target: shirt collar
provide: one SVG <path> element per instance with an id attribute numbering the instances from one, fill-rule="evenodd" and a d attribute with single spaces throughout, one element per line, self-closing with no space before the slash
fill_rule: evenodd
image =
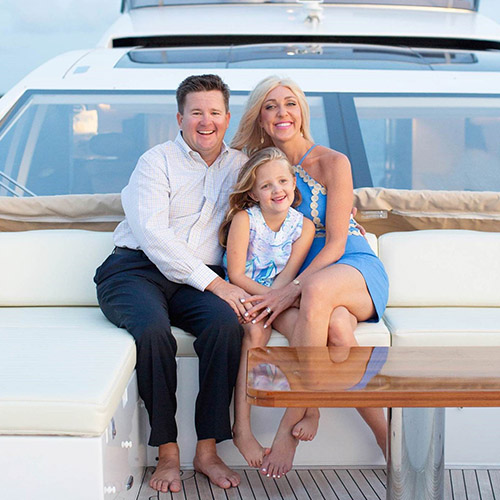
<path id="1" fill-rule="evenodd" d="M 182 131 L 181 133 L 180 129 L 174 141 L 182 151 L 186 153 L 189 157 L 194 158 L 201 158 L 201 155 L 197 152 L 191 149 L 189 145 L 185 141 L 182 135 Z M 229 153 L 229 148 L 223 140 L 221 151 L 213 165 L 219 164 L 220 160 L 224 157 Z"/>

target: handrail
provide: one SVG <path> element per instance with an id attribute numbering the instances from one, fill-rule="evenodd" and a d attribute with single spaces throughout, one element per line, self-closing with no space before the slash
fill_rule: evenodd
<path id="1" fill-rule="evenodd" d="M 16 187 L 20 189 L 25 193 L 33 197 L 38 196 L 26 187 L 22 185 L 9 176 L 3 172 L 0 171 L 0 176 L 7 180 L 8 181 Z M 6 184 L 0 181 L 0 186 L 2 187 L 15 196 L 19 197 L 21 196 L 19 193 L 15 191 Z"/>

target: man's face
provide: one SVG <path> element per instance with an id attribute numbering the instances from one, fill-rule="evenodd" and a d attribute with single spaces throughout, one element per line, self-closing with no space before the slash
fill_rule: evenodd
<path id="1" fill-rule="evenodd" d="M 185 141 L 191 149 L 198 152 L 208 165 L 212 164 L 220 153 L 224 136 L 229 124 L 230 114 L 226 110 L 222 93 L 218 90 L 208 91 L 194 92 L 187 94 L 185 102 L 183 114 L 177 113 L 177 120 Z"/>

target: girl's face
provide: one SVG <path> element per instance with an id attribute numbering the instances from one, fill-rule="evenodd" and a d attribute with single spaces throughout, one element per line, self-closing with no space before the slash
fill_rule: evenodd
<path id="1" fill-rule="evenodd" d="M 260 113 L 260 124 L 275 144 L 285 142 L 300 136 L 302 123 L 301 109 L 297 98 L 293 92 L 287 87 L 279 86 L 268 93 L 262 105 Z"/>
<path id="2" fill-rule="evenodd" d="M 296 183 L 295 176 L 292 175 L 288 166 L 284 161 L 277 160 L 273 160 L 258 167 L 256 174 L 256 179 L 253 188 L 250 193 L 250 197 L 259 203 L 262 212 L 269 215 L 286 213 L 294 200 L 294 192 Z"/>

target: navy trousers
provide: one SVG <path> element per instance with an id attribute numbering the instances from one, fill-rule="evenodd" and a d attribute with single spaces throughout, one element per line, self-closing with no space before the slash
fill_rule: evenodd
<path id="1" fill-rule="evenodd" d="M 198 440 L 213 438 L 218 442 L 232 438 L 229 407 L 238 371 L 243 331 L 234 312 L 227 303 L 209 291 L 202 292 L 191 287 L 168 281 L 142 251 L 117 248 L 97 270 L 94 278 L 99 304 L 106 317 L 117 326 L 125 329 L 135 338 L 137 349 L 137 371 L 139 393 L 146 405 L 151 426 L 150 445 L 154 446 L 177 441 L 177 427 L 175 423 L 177 376 L 175 355 L 178 348 L 170 326 L 179 327 L 195 336 L 194 348 L 199 358 L 199 389 L 195 410 L 195 424 Z M 212 267 L 218 274 L 222 273 L 222 268 Z"/>

